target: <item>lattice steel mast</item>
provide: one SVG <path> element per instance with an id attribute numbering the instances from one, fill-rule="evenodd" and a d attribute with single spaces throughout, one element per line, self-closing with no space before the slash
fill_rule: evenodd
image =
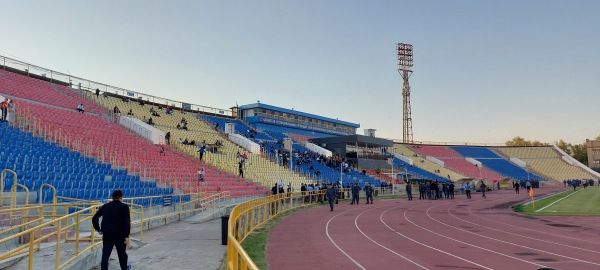
<path id="1" fill-rule="evenodd" d="M 409 83 L 409 79 L 412 74 L 413 60 L 413 47 L 411 44 L 397 43 L 397 53 L 398 65 L 397 69 L 403 80 L 403 87 L 402 91 L 403 103 L 403 143 L 413 143 L 412 118 L 411 114 L 410 95 L 411 90 Z"/>

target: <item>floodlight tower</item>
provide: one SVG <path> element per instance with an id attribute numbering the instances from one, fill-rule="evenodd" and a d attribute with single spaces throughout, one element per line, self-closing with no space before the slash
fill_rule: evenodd
<path id="1" fill-rule="evenodd" d="M 411 91 L 409 83 L 409 79 L 412 74 L 413 62 L 413 45 L 409 44 L 401 43 L 397 43 L 397 54 L 398 64 L 397 69 L 403 80 L 403 87 L 402 91 L 403 101 L 403 143 L 413 143 L 412 119 L 411 115 L 410 94 Z"/>

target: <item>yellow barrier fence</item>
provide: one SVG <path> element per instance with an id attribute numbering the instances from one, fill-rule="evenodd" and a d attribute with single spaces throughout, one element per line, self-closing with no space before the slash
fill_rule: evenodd
<path id="1" fill-rule="evenodd" d="M 54 203 L 57 199 L 62 203 L 26 205 L 14 205 L 9 209 L 0 209 L 0 216 L 10 217 L 8 221 L 11 227 L 0 232 L 3 237 L 0 241 L 0 246 L 11 247 L 5 252 L 0 254 L 0 261 L 24 254 L 28 255 L 28 269 L 33 269 L 33 252 L 40 250 L 41 243 L 51 240 L 56 243 L 55 248 L 55 258 L 54 269 L 63 269 L 81 256 L 102 244 L 101 238 L 97 238 L 95 231 L 91 226 L 91 218 L 102 204 L 97 201 L 91 201 L 55 196 Z M 205 210 L 211 207 L 219 207 L 224 205 L 224 200 L 230 197 L 229 191 L 211 194 L 198 193 L 170 195 L 179 198 L 178 203 L 171 207 L 162 208 L 159 215 L 152 216 L 152 201 L 160 196 L 154 196 L 131 198 L 124 198 L 123 202 L 130 206 L 131 212 L 132 228 L 139 228 L 139 239 L 143 240 L 143 231 L 151 228 L 153 223 L 164 220 L 165 225 L 170 220 L 179 220 Z M 75 243 L 74 248 L 68 247 L 74 253 L 68 258 L 61 258 L 61 246 L 68 242 Z M 133 203 L 142 200 L 150 200 L 150 208 L 145 208 L 141 205 Z M 189 196 L 189 201 L 184 202 L 185 196 Z M 88 233 L 81 234 L 82 229 Z M 144 214 L 151 213 L 147 216 Z M 49 186 L 53 191 L 53 187 Z"/>
<path id="2" fill-rule="evenodd" d="M 325 199 L 325 189 L 317 192 L 303 192 L 285 193 L 254 199 L 240 204 L 233 208 L 230 217 L 228 227 L 227 264 L 227 269 L 231 270 L 246 269 L 250 269 L 257 270 L 257 267 L 241 246 L 241 243 L 255 230 L 273 218 L 286 211 L 313 204 Z"/>

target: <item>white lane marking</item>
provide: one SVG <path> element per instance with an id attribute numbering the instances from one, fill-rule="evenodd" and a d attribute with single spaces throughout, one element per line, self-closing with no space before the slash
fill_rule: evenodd
<path id="1" fill-rule="evenodd" d="M 326 225 L 326 234 L 332 244 L 348 258 L 356 265 L 357 265 L 360 269 L 365 270 L 367 269 L 364 267 L 359 263 L 355 260 L 348 254 L 336 244 L 334 240 L 331 237 L 329 233 L 329 225 L 332 220 L 338 216 L 345 213 L 355 209 L 350 209 L 352 210 L 347 210 L 338 214 L 334 216 L 329 219 Z"/>
<path id="2" fill-rule="evenodd" d="M 580 189 L 580 190 L 574 192 L 566 196 L 551 203 L 535 211 L 536 213 L 541 211 L 567 198 L 579 192 L 584 189 Z"/>
<path id="3" fill-rule="evenodd" d="M 368 236 L 361 230 L 357 223 L 358 218 L 363 214 L 374 209 L 369 209 L 359 214 L 355 219 L 355 226 L 359 231 L 364 236 L 371 241 L 377 245 L 398 256 L 406 260 L 423 269 L 429 269 L 421 265 L 398 253 L 380 244 L 379 243 Z M 382 207 L 378 207 L 377 209 L 381 208 Z"/>
<path id="4" fill-rule="evenodd" d="M 460 228 L 449 225 L 435 219 L 429 215 L 429 212 L 431 208 L 435 207 L 436 206 L 431 206 L 426 212 L 427 215 L 430 219 L 435 221 L 445 226 L 471 234 L 476 235 L 480 237 L 488 239 L 507 244 L 532 250 L 560 257 L 587 263 L 600 266 L 600 264 L 579 259 L 563 255 L 562 255 L 547 251 L 531 247 L 525 246 L 518 244 L 506 241 L 471 232 Z M 508 255 L 507 255 L 505 256 L 512 257 Z"/>
<path id="5" fill-rule="evenodd" d="M 592 250 L 564 244 L 554 242 L 537 238 L 510 232 L 486 226 L 460 218 L 454 215 L 450 210 L 451 209 L 455 207 L 453 206 L 447 210 L 447 213 L 456 219 L 460 220 L 466 223 L 472 224 L 478 226 L 491 230 L 499 232 L 516 236 L 524 238 L 538 241 L 552 244 L 566 247 L 571 248 L 577 249 L 594 253 L 600 253 L 599 251 Z"/>
<path id="6" fill-rule="evenodd" d="M 409 219 L 406 216 L 406 212 L 405 210 L 404 215 L 404 216 L 407 221 L 420 228 L 427 231 L 440 236 L 457 242 L 477 248 L 483 250 L 497 254 L 503 256 L 520 261 L 531 264 L 541 267 L 546 267 L 546 266 L 532 262 L 519 258 L 502 253 L 482 247 L 475 245 L 462 241 L 456 239 L 436 232 L 423 227 L 413 222 Z"/>
<path id="7" fill-rule="evenodd" d="M 520 226 L 495 220 L 490 218 L 479 215 L 476 215 L 476 217 L 500 224 L 520 229 L 553 236 L 568 239 L 579 241 L 596 244 L 599 242 L 595 241 L 592 241 L 569 236 L 567 235 L 546 232 L 527 228 L 527 226 Z M 542 225 L 541 223 L 533 222 L 526 220 L 522 218 L 517 218 L 510 215 L 506 215 L 501 218 L 506 219 L 511 219 L 520 222 L 524 223 L 531 224 L 538 226 Z M 475 214 L 471 210 L 472 207 L 481 203 L 469 206 L 469 214 Z M 564 230 L 566 232 L 571 233 L 570 231 Z M 553 228 L 556 229 L 562 230 L 559 228 Z M 594 234 L 590 235 L 598 236 Z M 587 232 L 582 232 L 585 233 Z"/>
<path id="8" fill-rule="evenodd" d="M 380 216 L 380 221 L 393 232 L 409 240 L 426 247 L 447 255 L 466 262 L 480 267 L 485 269 L 489 269 L 491 270 L 492 268 L 487 267 L 461 257 L 450 253 L 439 249 L 428 245 L 411 238 L 397 231 L 392 228 L 384 221 L 383 220 L 383 215 L 389 211 L 399 207 L 394 207 L 383 212 Z M 412 223 L 411 221 L 407 219 L 408 221 Z M 405 212 L 406 214 L 406 209 Z M 405 218 L 406 220 L 406 215 Z"/>

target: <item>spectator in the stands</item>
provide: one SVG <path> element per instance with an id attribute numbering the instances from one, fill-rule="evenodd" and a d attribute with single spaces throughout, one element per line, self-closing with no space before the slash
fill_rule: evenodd
<path id="1" fill-rule="evenodd" d="M 201 168 L 198 172 L 198 179 L 199 183 L 201 182 L 205 182 L 204 181 L 205 172 L 203 167 L 201 167 Z"/>
<path id="2" fill-rule="evenodd" d="M 161 146 L 160 155 L 166 156 L 164 155 L 166 155 L 165 152 L 166 152 L 164 146 Z"/>
<path id="3" fill-rule="evenodd" d="M 205 151 L 206 151 L 204 146 L 203 146 L 201 147 L 200 147 L 198 151 L 199 153 L 199 160 L 202 161 Z"/>
<path id="4" fill-rule="evenodd" d="M 139 96 L 138 101 L 140 106 L 144 106 L 144 102 L 141 96 L 140 98 Z"/>
<path id="5" fill-rule="evenodd" d="M 95 91 L 97 97 L 99 97 L 100 93 L 100 89 L 99 91 L 98 87 Z"/>
<path id="6" fill-rule="evenodd" d="M 130 101 L 129 97 L 125 97 L 125 95 L 122 99 L 123 102 L 128 103 Z"/>
<path id="7" fill-rule="evenodd" d="M 0 105 L 2 113 L 2 121 L 8 121 L 6 120 L 7 118 L 8 110 L 10 106 L 8 98 L 4 98 L 6 99 L 0 103 Z"/>
<path id="8" fill-rule="evenodd" d="M 84 111 L 84 107 L 82 103 L 80 103 L 77 107 L 76 109 L 77 111 L 82 113 L 83 115 Z"/>
<path id="9" fill-rule="evenodd" d="M 120 114 L 121 113 L 118 107 L 116 106 L 114 106 L 113 111 L 114 114 Z"/>
<path id="10" fill-rule="evenodd" d="M 170 131 L 166 133 L 165 136 L 165 140 L 167 144 L 170 144 L 170 139 L 171 135 Z"/>
<path id="11" fill-rule="evenodd" d="M 127 115 L 134 116 L 134 112 L 133 114 L 132 109 L 129 109 L 128 113 L 127 114 Z"/>

